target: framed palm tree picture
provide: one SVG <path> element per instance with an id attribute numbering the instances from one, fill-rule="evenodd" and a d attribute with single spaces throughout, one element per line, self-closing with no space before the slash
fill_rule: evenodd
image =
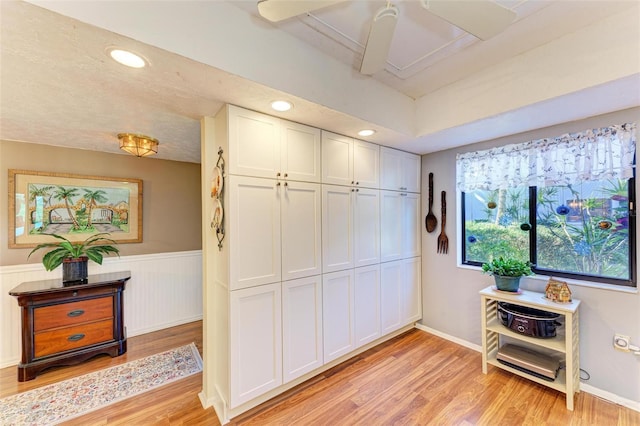
<path id="1" fill-rule="evenodd" d="M 49 234 L 61 235 L 72 241 L 82 241 L 92 234 L 107 232 L 117 243 L 131 243 L 142 242 L 142 179 L 89 176 L 9 169 L 9 248 L 31 247 L 50 240 Z"/>

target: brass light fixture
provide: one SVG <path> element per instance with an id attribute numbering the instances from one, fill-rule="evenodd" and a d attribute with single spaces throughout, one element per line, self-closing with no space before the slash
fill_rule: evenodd
<path id="1" fill-rule="evenodd" d="M 157 153 L 159 144 L 158 140 L 145 135 L 128 133 L 117 134 L 120 141 L 120 149 L 128 152 L 138 157 L 142 157 L 152 155 Z"/>

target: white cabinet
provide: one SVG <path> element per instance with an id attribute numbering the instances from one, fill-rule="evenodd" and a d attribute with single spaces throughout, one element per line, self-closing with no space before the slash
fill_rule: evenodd
<path id="1" fill-rule="evenodd" d="M 283 364 L 283 382 L 286 383 L 323 365 L 322 309 L 322 277 L 319 275 L 295 280 L 282 282 Z"/>
<path id="2" fill-rule="evenodd" d="M 322 182 L 326 184 L 345 185 L 353 185 L 358 187 L 379 188 L 379 146 L 374 144 L 354 139 L 329 132 L 322 131 Z"/>
<path id="3" fill-rule="evenodd" d="M 387 191 L 381 190 L 380 195 L 380 215 L 381 222 L 380 227 L 381 261 L 383 262 L 418 256 L 421 254 L 420 226 L 420 194 L 405 192 Z"/>
<path id="4" fill-rule="evenodd" d="M 225 214 L 228 225 L 229 245 L 231 253 L 230 266 L 230 286 L 232 290 L 281 281 L 281 270 L 280 191 L 281 187 L 273 180 L 230 175 L 227 179 L 229 202 Z"/>
<path id="5" fill-rule="evenodd" d="M 481 301 L 482 353 L 482 370 L 484 374 L 488 374 L 488 364 L 497 367 L 533 381 L 541 385 L 550 387 L 566 394 L 566 406 L 568 410 L 574 410 L 574 394 L 580 391 L 579 338 L 579 309 L 580 301 L 575 299 L 571 302 L 566 304 L 560 304 L 547 300 L 542 293 L 524 290 L 517 294 L 508 294 L 496 291 L 490 286 L 480 291 Z M 504 302 L 559 314 L 564 317 L 564 325 L 557 330 L 557 336 L 549 339 L 534 338 L 516 332 L 502 325 L 498 318 L 497 309 L 499 302 Z M 550 351 L 566 365 L 558 371 L 558 377 L 553 381 L 548 381 L 534 376 L 501 363 L 497 359 L 497 353 L 505 338 L 514 341 L 519 345 L 545 353 Z"/>
<path id="6" fill-rule="evenodd" d="M 296 123 L 284 120 L 280 120 L 281 126 L 281 158 L 280 167 L 283 179 L 289 180 L 321 183 L 321 133 L 319 129 Z"/>
<path id="7" fill-rule="evenodd" d="M 229 217 L 229 244 L 231 252 L 230 282 L 232 290 L 319 274 L 321 273 L 321 184 L 298 182 L 279 182 L 274 180 L 241 176 L 228 176 L 229 204 L 226 213 Z"/>
<path id="8" fill-rule="evenodd" d="M 354 269 L 354 286 L 355 344 L 357 348 L 381 337 L 380 306 L 380 264 L 367 266 Z"/>
<path id="9" fill-rule="evenodd" d="M 354 212 L 353 216 L 354 242 L 354 266 L 357 267 L 376 264 L 380 262 L 380 191 L 375 189 L 357 188 L 352 192 L 354 195 Z"/>
<path id="10" fill-rule="evenodd" d="M 315 128 L 283 120 L 263 114 L 233 106 L 228 106 L 228 115 L 229 174 L 316 182 L 320 182 L 321 168 L 321 147 L 320 130 Z"/>
<path id="11" fill-rule="evenodd" d="M 356 188 L 334 185 L 322 185 L 322 227 L 323 273 L 331 272 L 378 263 L 380 259 L 380 245 L 379 190 Z"/>
<path id="12" fill-rule="evenodd" d="M 392 262 L 381 263 L 380 269 L 381 306 L 380 310 L 382 334 L 389 333 L 418 320 L 422 317 L 421 304 L 421 257 L 415 257 Z"/>
<path id="13" fill-rule="evenodd" d="M 380 153 L 380 147 L 375 144 L 358 140 L 354 140 L 353 176 L 353 180 L 356 186 L 361 187 L 372 188 L 379 189 Z"/>
<path id="14" fill-rule="evenodd" d="M 413 192 L 420 193 L 420 174 L 421 164 L 420 156 L 390 148 L 380 147 L 380 173 L 381 177 L 380 184 L 381 189 Z"/>
<path id="15" fill-rule="evenodd" d="M 402 268 L 401 297 L 402 323 L 407 324 L 420 320 L 422 316 L 421 276 L 421 260 L 420 256 L 401 260 Z"/>
<path id="16" fill-rule="evenodd" d="M 381 324 L 381 330 L 382 334 L 387 334 L 399 329 L 402 325 L 402 300 L 401 296 L 402 267 L 401 261 L 389 262 L 380 264 L 380 272 L 381 304 L 380 308 Z"/>
<path id="17" fill-rule="evenodd" d="M 322 184 L 322 251 L 323 273 L 331 272 L 353 268 L 353 198 L 351 188 L 342 186 Z"/>
<path id="18" fill-rule="evenodd" d="M 281 309 L 281 284 L 277 283 L 234 291 L 230 294 L 230 375 L 231 383 L 230 406 L 235 407 L 281 385 L 282 381 L 282 342 Z"/>
<path id="19" fill-rule="evenodd" d="M 354 292 L 354 270 L 349 270 L 336 272 L 323 275 L 323 331 L 324 353 L 324 363 L 329 362 L 354 350 L 356 346 L 355 337 Z"/>
<path id="20" fill-rule="evenodd" d="M 207 330 L 204 337 L 206 367 L 203 376 L 203 397 L 213 403 L 225 422 L 288 389 L 297 382 L 327 369 L 334 362 L 346 359 L 358 350 L 381 341 L 420 318 L 420 210 L 419 189 L 419 157 L 395 150 L 383 160 L 380 146 L 233 106 L 225 106 L 214 118 L 205 117 L 202 122 L 203 239 L 204 322 Z M 207 187 L 218 164 L 225 164 L 222 199 L 212 200 Z M 211 229 L 209 225 L 215 200 L 224 206 L 223 233 Z M 388 190 L 380 191 L 383 179 Z"/>
<path id="21" fill-rule="evenodd" d="M 322 252 L 321 215 L 322 211 L 321 202 L 322 197 L 320 184 L 301 182 L 284 182 L 280 187 L 281 215 L 282 279 L 286 280 L 322 274 Z"/>

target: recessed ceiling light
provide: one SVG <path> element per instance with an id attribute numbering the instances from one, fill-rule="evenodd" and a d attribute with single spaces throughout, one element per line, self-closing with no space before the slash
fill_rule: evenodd
<path id="1" fill-rule="evenodd" d="M 290 102 L 278 100 L 279 101 L 273 101 L 271 104 L 272 109 L 277 110 L 275 111 L 283 112 L 287 111 L 291 109 L 293 105 Z"/>
<path id="2" fill-rule="evenodd" d="M 113 59 L 121 64 L 134 68 L 142 68 L 146 66 L 146 61 L 140 56 L 131 52 L 125 50 L 119 49 L 110 49 L 109 52 L 110 55 Z"/>
<path id="3" fill-rule="evenodd" d="M 365 136 L 370 136 L 376 133 L 376 131 L 371 129 L 366 129 L 359 131 L 358 134 L 360 136 L 367 137 Z"/>

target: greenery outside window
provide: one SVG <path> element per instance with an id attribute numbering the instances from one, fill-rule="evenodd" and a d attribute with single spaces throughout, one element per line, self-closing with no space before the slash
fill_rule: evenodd
<path id="1" fill-rule="evenodd" d="M 476 152 L 457 155 L 457 184 L 461 191 L 462 243 L 462 263 L 470 265 L 479 265 L 501 255 L 531 261 L 536 274 L 579 279 L 636 287 L 635 236 L 635 181 L 634 177 L 635 149 L 635 122 L 591 131 Z"/>

